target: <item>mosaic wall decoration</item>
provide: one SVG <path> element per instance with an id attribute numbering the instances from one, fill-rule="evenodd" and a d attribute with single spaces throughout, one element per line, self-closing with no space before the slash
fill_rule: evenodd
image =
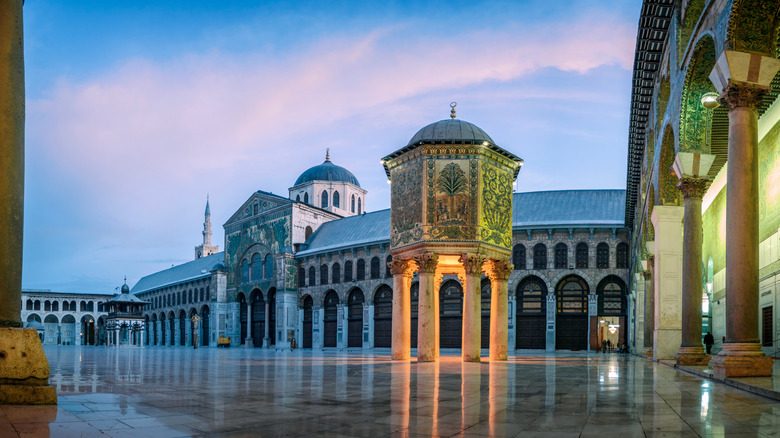
<path id="1" fill-rule="evenodd" d="M 512 175 L 511 170 L 495 166 L 487 163 L 483 163 L 482 220 L 481 239 L 499 246 L 510 249 L 512 241 Z"/>
<path id="2" fill-rule="evenodd" d="M 710 148 L 708 143 L 712 120 L 712 110 L 704 108 L 701 102 L 702 96 L 707 93 L 716 91 L 709 78 L 709 74 L 713 70 L 716 60 L 716 54 L 714 40 L 708 35 L 699 40 L 688 68 L 683 89 L 680 114 L 680 151 L 709 153 Z"/>
<path id="3" fill-rule="evenodd" d="M 685 51 L 689 44 L 695 27 L 704 9 L 705 4 L 705 0 L 689 0 L 684 13 L 683 19 L 678 28 L 677 43 L 677 55 L 678 63 L 682 63 Z"/>
<path id="4" fill-rule="evenodd" d="M 667 127 L 662 142 L 662 147 L 659 160 L 658 175 L 660 202 L 661 205 L 681 206 L 681 194 L 677 186 L 678 179 L 672 168 L 675 157 L 675 153 L 674 134 L 671 128 Z"/>
<path id="5" fill-rule="evenodd" d="M 225 264 L 228 271 L 228 288 L 236 287 L 236 274 L 241 258 L 249 247 L 256 244 L 261 244 L 269 248 L 272 254 L 277 254 L 283 250 L 291 250 L 291 211 L 287 209 L 280 212 L 261 216 L 235 224 L 226 224 L 225 229 L 226 236 L 225 241 Z"/>
<path id="6" fill-rule="evenodd" d="M 475 174 L 471 176 L 469 160 L 435 160 L 435 166 L 432 170 L 436 176 L 433 180 L 429 178 L 428 197 L 429 197 L 428 216 L 431 217 L 431 210 L 434 221 L 429 223 L 430 227 L 428 231 L 429 237 L 436 240 L 474 240 L 476 236 L 476 213 L 473 208 L 477 206 L 476 191 L 479 177 Z"/>
<path id="7" fill-rule="evenodd" d="M 423 183 L 423 160 L 418 159 L 392 170 L 391 205 L 404 207 L 391 210 L 391 245 L 396 246 L 404 245 L 410 242 L 421 238 L 421 233 L 423 201 L 422 187 Z"/>
<path id="8" fill-rule="evenodd" d="M 777 57 L 777 48 L 776 50 L 778 9 L 780 9 L 780 3 L 776 0 L 734 0 L 728 27 L 728 40 L 730 44 L 730 50 L 758 53 L 766 56 Z"/>
<path id="9" fill-rule="evenodd" d="M 780 225 L 780 122 L 769 131 L 759 143 L 758 149 L 759 167 L 759 236 L 761 242 L 777 232 Z"/>
<path id="10" fill-rule="evenodd" d="M 714 272 L 718 272 L 725 267 L 726 258 L 725 233 L 726 203 L 726 187 L 716 196 L 703 215 L 702 219 L 703 231 L 702 260 L 707 261 L 712 258 Z"/>

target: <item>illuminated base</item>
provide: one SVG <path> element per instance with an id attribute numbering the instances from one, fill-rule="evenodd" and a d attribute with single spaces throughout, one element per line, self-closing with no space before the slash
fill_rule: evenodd
<path id="1" fill-rule="evenodd" d="M 722 349 L 719 354 L 715 356 L 710 360 L 710 364 L 716 377 L 721 379 L 735 377 L 768 377 L 772 376 L 773 359 L 764 355 L 760 348 L 760 343 L 724 343 Z"/>
<path id="2" fill-rule="evenodd" d="M 0 404 L 45 405 L 52 405 L 57 403 L 57 397 L 54 387 L 48 386 L 49 368 L 48 361 L 43 351 L 41 342 L 35 329 L 0 328 Z"/>
<path id="3" fill-rule="evenodd" d="M 678 366 L 683 365 L 691 365 L 698 366 L 707 365 L 710 361 L 710 356 L 705 353 L 703 347 L 681 347 L 675 358 Z"/>

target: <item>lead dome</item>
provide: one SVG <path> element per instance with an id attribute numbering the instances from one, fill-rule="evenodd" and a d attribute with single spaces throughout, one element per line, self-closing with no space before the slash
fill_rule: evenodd
<path id="1" fill-rule="evenodd" d="M 421 143 L 444 141 L 459 143 L 467 143 L 488 141 L 489 143 L 494 144 L 493 140 L 487 133 L 477 126 L 469 122 L 458 119 L 445 119 L 430 124 L 420 129 L 410 140 L 407 146 L 409 146 Z"/>
<path id="2" fill-rule="evenodd" d="M 328 157 L 322 164 L 310 168 L 305 171 L 299 176 L 294 185 L 297 186 L 312 181 L 333 181 L 350 183 L 360 187 L 360 185 L 356 177 L 348 170 L 343 167 L 333 164 Z"/>

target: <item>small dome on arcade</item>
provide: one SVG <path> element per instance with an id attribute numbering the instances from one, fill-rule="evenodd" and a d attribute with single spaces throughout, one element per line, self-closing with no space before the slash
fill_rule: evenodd
<path id="1" fill-rule="evenodd" d="M 325 161 L 321 164 L 310 168 L 305 171 L 299 176 L 294 185 L 295 186 L 312 181 L 323 181 L 346 182 L 361 187 L 356 177 L 348 170 L 340 166 L 333 164 L 330 160 L 328 148 Z"/>
<path id="2" fill-rule="evenodd" d="M 460 142 L 467 143 L 481 142 L 486 141 L 492 144 L 495 144 L 488 134 L 476 125 L 463 120 L 456 119 L 455 108 L 456 104 L 454 101 L 451 105 L 451 118 L 438 121 L 430 124 L 420 129 L 408 142 L 407 146 L 413 145 L 422 142 L 426 143 L 431 142 L 439 142 L 443 141 L 456 143 Z"/>

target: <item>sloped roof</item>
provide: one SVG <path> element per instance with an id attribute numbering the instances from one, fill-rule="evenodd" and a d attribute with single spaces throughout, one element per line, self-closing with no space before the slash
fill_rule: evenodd
<path id="1" fill-rule="evenodd" d="M 513 228 L 551 227 L 624 227 L 625 190 L 562 190 L 519 193 L 515 193 L 513 199 Z M 390 235 L 390 209 L 339 219 L 324 223 L 307 241 L 308 249 L 298 252 L 297 256 L 303 257 L 324 252 L 380 243 L 389 243 Z"/>
<path id="2" fill-rule="evenodd" d="M 326 251 L 330 251 L 375 243 L 387 242 L 390 238 L 390 208 L 379 211 L 348 217 L 327 222 L 321 225 L 310 237 L 307 242 L 309 248 L 296 254 L 300 256 Z"/>
<path id="3" fill-rule="evenodd" d="M 148 304 L 150 301 L 145 301 L 132 294 L 128 293 L 121 293 L 116 295 L 112 298 L 107 301 L 108 302 L 124 303 L 137 304 Z"/>
<path id="4" fill-rule="evenodd" d="M 131 291 L 132 295 L 161 287 L 166 285 L 178 283 L 210 275 L 210 271 L 216 269 L 224 269 L 224 251 L 212 255 L 198 259 L 161 271 L 148 275 L 140 279 L 133 287 Z"/>
<path id="5" fill-rule="evenodd" d="M 513 200 L 513 227 L 547 227 L 586 226 L 591 225 L 624 227 L 626 190 L 561 190 L 559 191 L 543 191 L 537 192 L 515 193 Z"/>

